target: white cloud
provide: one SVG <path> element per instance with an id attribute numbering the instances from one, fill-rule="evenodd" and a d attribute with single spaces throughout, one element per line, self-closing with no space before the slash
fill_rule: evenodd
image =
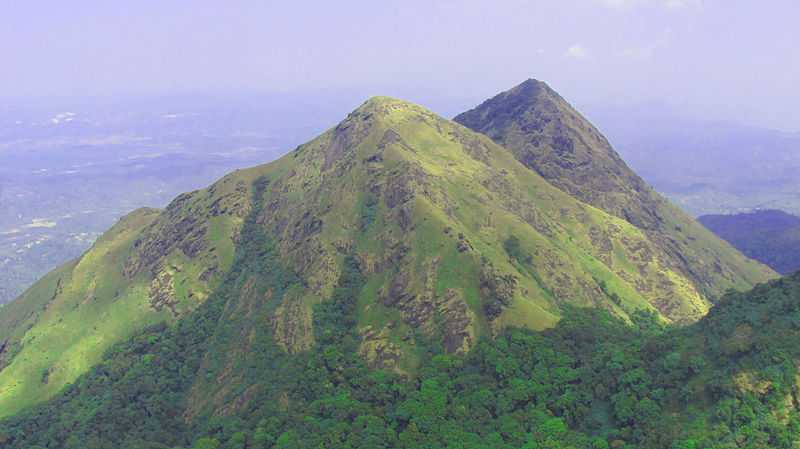
<path id="1" fill-rule="evenodd" d="M 588 56 L 588 51 L 582 44 L 576 43 L 566 49 L 565 56 L 575 59 L 580 60 L 586 59 Z"/>

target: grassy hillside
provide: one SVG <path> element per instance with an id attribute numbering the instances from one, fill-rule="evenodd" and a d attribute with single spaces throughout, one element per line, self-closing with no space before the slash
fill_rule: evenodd
<path id="1" fill-rule="evenodd" d="M 228 188 L 229 182 L 225 179 L 205 191 L 179 197 L 163 212 L 151 209 L 142 209 L 129 214 L 102 236 L 85 255 L 49 274 L 20 297 L 0 310 L 0 342 L 0 416 L 6 416 L 50 397 L 95 365 L 112 345 L 155 323 L 174 320 L 202 302 L 232 261 L 233 231 L 241 220 L 234 208 L 219 210 L 224 201 L 232 195 L 246 195 L 247 189 L 236 192 Z M 248 205 L 246 197 L 240 204 Z"/>
<path id="2" fill-rule="evenodd" d="M 742 289 L 774 277 L 775 273 L 763 265 L 743 257 L 739 253 L 658 194 L 627 166 L 600 132 L 545 83 L 530 80 L 496 96 L 472 110 L 457 116 L 454 120 L 472 129 L 485 134 L 514 153 L 521 162 L 556 186 L 578 198 L 632 224 L 646 233 L 659 255 L 670 268 L 684 276 L 706 297 L 716 298 L 730 288 Z"/>
<path id="3" fill-rule="evenodd" d="M 0 337 L 4 342 L 2 371 L 0 371 L 0 401 L 5 415 L 52 396 L 98 361 L 109 344 L 127 338 L 143 326 L 139 325 L 130 326 L 129 321 L 153 322 L 161 318 L 147 307 L 146 292 L 133 285 L 126 285 L 120 278 L 120 262 L 129 250 L 136 233 L 156 218 L 157 213 L 142 209 L 124 218 L 96 243 L 92 251 L 80 259 L 58 269 L 36 284 L 18 300 L 5 307 L 0 315 L 3 325 Z"/>
<path id="4" fill-rule="evenodd" d="M 769 266 L 780 273 L 787 274 L 800 270 L 800 217 L 795 216 L 778 210 L 764 210 L 753 212 L 729 215 L 706 215 L 699 217 L 698 221 L 721 238 L 728 242 L 744 254 Z"/>
<path id="5" fill-rule="evenodd" d="M 98 363 L 109 348 L 151 325 L 165 323 L 188 339 L 179 345 L 210 345 L 193 348 L 189 368 L 182 368 L 185 407 L 181 412 L 188 419 L 246 408 L 258 393 L 265 365 L 292 355 L 313 354 L 328 337 L 318 330 L 318 310 L 337 296 L 337 285 L 350 266 L 356 265 L 363 284 L 351 309 L 353 350 L 370 368 L 384 368 L 401 375 L 417 375 L 431 346 L 453 355 L 467 353 L 481 338 L 497 336 L 510 326 L 539 330 L 554 327 L 567 307 L 597 307 L 628 323 L 645 313 L 664 323 L 691 323 L 707 313 L 711 299 L 646 230 L 575 199 L 520 163 L 511 152 L 484 136 L 410 103 L 381 97 L 370 99 L 332 129 L 273 163 L 232 173 L 207 189 L 179 196 L 162 212 L 142 210 L 124 219 L 79 260 L 54 273 L 0 313 L 0 321 L 6 323 L 0 375 L 0 416 L 8 416 L 54 395 Z M 750 284 L 721 265 L 721 276 L 707 279 L 716 290 Z M 186 316 L 202 316 L 202 323 L 180 325 Z"/>
<path id="6" fill-rule="evenodd" d="M 794 276 L 754 288 L 752 292 L 728 294 L 702 321 L 684 328 L 664 329 L 654 315 L 637 314 L 632 325 L 596 308 L 569 308 L 555 328 L 542 332 L 508 328 L 493 339 L 482 339 L 465 355 L 450 355 L 432 341 L 419 345 L 422 356 L 417 375 L 410 379 L 391 371 L 370 369 L 355 350 L 363 339 L 356 330 L 358 298 L 366 287 L 364 272 L 355 258 L 348 257 L 330 300 L 315 306 L 313 324 L 318 350 L 289 355 L 268 334 L 246 329 L 250 349 L 237 355 L 237 370 L 225 369 L 225 349 L 242 331 L 241 325 L 265 312 L 266 304 L 246 318 L 235 307 L 251 287 L 250 278 L 257 276 L 263 289 L 280 299 L 301 281 L 282 265 L 277 249 L 251 219 L 242 230 L 245 238 L 229 276 L 201 307 L 171 327 L 156 326 L 115 347 L 101 364 L 55 399 L 0 423 L 0 442 L 9 449 L 52 448 L 279 448 L 456 448 L 499 449 L 526 448 L 656 449 L 711 448 L 792 449 L 800 436 L 800 413 L 795 397 L 798 388 L 800 277 Z M 217 409 L 192 410 L 201 392 L 220 402 Z M 222 384 L 225 394 L 206 389 L 213 379 Z"/>

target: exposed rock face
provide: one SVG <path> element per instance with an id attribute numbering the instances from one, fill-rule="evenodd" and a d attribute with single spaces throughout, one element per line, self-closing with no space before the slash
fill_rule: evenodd
<path id="1" fill-rule="evenodd" d="M 443 327 L 443 343 L 445 350 L 451 353 L 465 353 L 472 347 L 475 342 L 475 314 L 470 309 L 459 290 L 453 289 L 448 289 L 444 295 L 437 297 L 437 308 Z"/>
<path id="2" fill-rule="evenodd" d="M 179 249 L 189 257 L 196 257 L 205 247 L 205 234 L 207 230 L 207 225 L 201 216 L 192 213 L 192 207 L 193 194 L 183 194 L 174 200 L 166 209 L 164 218 L 153 223 L 143 238 L 137 240 L 134 245 L 137 251 L 126 263 L 124 272 L 130 279 L 145 270 L 149 270 L 155 275 L 160 261 L 174 250 Z"/>
<path id="3" fill-rule="evenodd" d="M 165 258 L 177 251 L 189 259 L 197 258 L 217 249 L 210 247 L 208 233 L 211 220 L 231 220 L 240 221 L 249 211 L 249 184 L 243 181 L 227 177 L 205 190 L 182 194 L 172 201 L 159 217 L 144 230 L 134 243 L 134 250 L 131 255 L 125 262 L 123 272 L 126 277 L 133 278 L 140 274 L 157 275 Z M 235 234 L 229 237 L 235 239 Z"/>
<path id="4" fill-rule="evenodd" d="M 12 348 L 13 343 L 8 340 L 10 339 L 4 339 L 0 345 L 0 370 L 6 367 L 8 363 L 14 355 L 15 351 L 13 347 Z"/>
<path id="5" fill-rule="evenodd" d="M 275 341 L 285 350 L 290 353 L 297 353 L 311 348 L 314 343 L 311 308 L 304 304 L 302 299 L 288 293 L 284 298 L 283 302 L 275 311 L 271 319 L 271 324 Z"/>
<path id="6" fill-rule="evenodd" d="M 165 270 L 158 273 L 151 283 L 149 293 L 150 304 L 155 310 L 159 311 L 165 308 L 169 309 L 176 316 L 175 301 L 175 291 L 172 274 L 169 271 Z"/>
<path id="7" fill-rule="evenodd" d="M 396 368 L 402 357 L 402 349 L 396 344 L 391 342 L 389 329 L 385 328 L 379 331 L 374 330 L 371 326 L 368 326 L 361 331 L 362 342 L 358 352 L 368 363 L 372 368 L 381 369 L 392 369 Z"/>

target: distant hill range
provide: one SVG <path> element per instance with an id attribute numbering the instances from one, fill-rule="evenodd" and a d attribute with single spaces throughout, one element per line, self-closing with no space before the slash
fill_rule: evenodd
<path id="1" fill-rule="evenodd" d="M 746 255 L 767 265 L 784 275 L 800 270 L 800 217 L 778 210 L 762 210 L 753 212 L 728 215 L 706 215 L 699 217 L 699 221 L 718 236 L 727 241 Z"/>
<path id="2" fill-rule="evenodd" d="M 626 162 L 651 185 L 692 215 L 727 214 L 760 209 L 778 209 L 800 215 L 800 165 L 800 133 L 786 132 L 727 122 L 713 122 L 687 118 L 657 103 L 632 107 L 591 111 L 590 116 L 609 138 Z"/>

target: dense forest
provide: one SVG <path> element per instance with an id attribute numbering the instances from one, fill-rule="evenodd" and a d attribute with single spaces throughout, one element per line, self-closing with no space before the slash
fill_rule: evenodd
<path id="1" fill-rule="evenodd" d="M 210 325 L 208 312 L 172 329 L 154 328 L 112 351 L 106 362 L 71 387 L 60 398 L 2 423 L 4 448 L 94 448 L 323 448 L 395 447 L 412 448 L 596 448 L 619 447 L 664 448 L 791 448 L 800 425 L 795 407 L 796 339 L 800 321 L 800 276 L 778 281 L 747 294 L 730 294 L 702 323 L 682 330 L 665 330 L 645 315 L 632 326 L 595 309 L 574 309 L 555 329 L 542 333 L 511 329 L 494 340 L 481 341 L 466 357 L 447 355 L 432 345 L 423 368 L 413 379 L 367 368 L 353 349 L 356 338 L 349 329 L 353 290 L 359 288 L 358 267 L 350 265 L 351 271 L 342 278 L 335 300 L 322 307 L 316 324 L 322 343 L 318 350 L 291 357 L 267 343 L 259 353 L 260 366 L 253 366 L 251 382 L 263 388 L 246 407 L 228 415 L 199 417 L 188 423 L 185 419 L 186 395 L 200 364 L 195 355 L 204 343 L 198 331 Z"/>
<path id="2" fill-rule="evenodd" d="M 315 349 L 289 355 L 265 333 L 253 334 L 248 348 L 235 360 L 236 375 L 231 375 L 226 345 L 249 324 L 230 310 L 230 299 L 253 287 L 248 279 L 259 279 L 256 288 L 279 298 L 300 279 L 283 266 L 271 241 L 255 223 L 256 210 L 242 228 L 242 243 L 234 267 L 216 293 L 197 310 L 173 326 L 158 325 L 113 348 L 102 363 L 55 398 L 0 423 L 0 440 L 3 448 L 228 448 L 582 448 L 791 448 L 800 429 L 796 395 L 796 362 L 800 357 L 800 275 L 764 284 L 747 293 L 730 293 L 699 323 L 683 328 L 665 328 L 653 314 L 639 313 L 628 323 L 600 309 L 570 308 L 555 328 L 542 332 L 509 328 L 493 339 L 482 339 L 467 355 L 448 355 L 437 341 L 423 342 L 424 361 L 413 376 L 368 367 L 358 352 L 359 335 L 355 331 L 355 301 L 365 280 L 356 258 L 348 257 L 331 300 L 316 305 L 313 324 L 317 345 Z M 197 405 L 198 396 L 237 397 L 214 411 Z"/>

